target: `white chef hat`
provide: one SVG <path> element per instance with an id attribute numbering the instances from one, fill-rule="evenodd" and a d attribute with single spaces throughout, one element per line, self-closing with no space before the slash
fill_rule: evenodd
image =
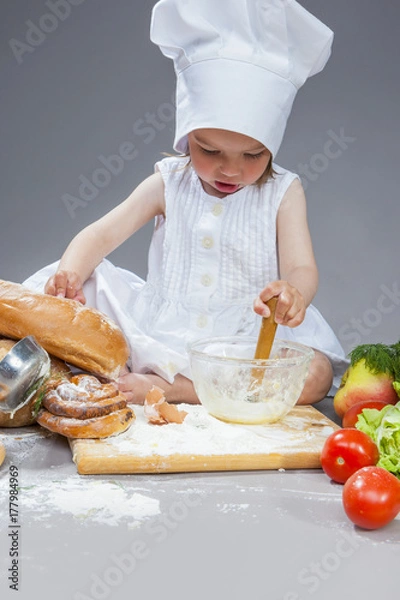
<path id="1" fill-rule="evenodd" d="M 322 70 L 330 56 L 333 32 L 294 0 L 161 0 L 153 7 L 150 38 L 159 46 L 163 54 L 173 60 L 177 77 L 175 150 L 184 154 L 187 150 L 187 134 L 200 128 L 214 128 L 230 130 L 252 137 L 266 146 L 275 157 L 281 143 L 295 95 L 306 79 Z"/>

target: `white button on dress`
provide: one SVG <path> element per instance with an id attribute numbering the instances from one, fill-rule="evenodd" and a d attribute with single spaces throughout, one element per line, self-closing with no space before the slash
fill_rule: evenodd
<path id="1" fill-rule="evenodd" d="M 213 281 L 211 276 L 207 274 L 205 274 L 201 277 L 201 281 L 202 285 L 206 287 L 210 287 L 211 286 Z"/>
<path id="2" fill-rule="evenodd" d="M 215 216 L 219 216 L 222 214 L 223 210 L 223 206 L 221 203 L 217 203 L 213 206 L 212 210 L 212 214 Z"/>
<path id="3" fill-rule="evenodd" d="M 202 246 L 206 249 L 210 249 L 213 247 L 214 243 L 214 241 L 212 237 L 210 236 L 205 236 L 202 240 Z"/>

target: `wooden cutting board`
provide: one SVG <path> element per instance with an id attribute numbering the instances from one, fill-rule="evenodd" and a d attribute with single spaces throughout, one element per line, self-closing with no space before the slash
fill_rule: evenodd
<path id="1" fill-rule="evenodd" d="M 3 463 L 6 453 L 4 446 L 0 441 L 0 466 Z"/>
<path id="2" fill-rule="evenodd" d="M 247 470 L 320 468 L 320 451 L 327 436 L 340 427 L 311 406 L 295 407 L 282 421 L 267 425 L 241 425 L 224 423 L 208 415 L 202 406 L 179 405 L 189 413 L 182 424 L 150 425 L 144 417 L 142 407 L 135 407 L 136 420 L 129 430 L 117 436 L 100 440 L 88 439 L 69 440 L 74 460 L 79 474 L 119 474 L 193 472 Z"/>

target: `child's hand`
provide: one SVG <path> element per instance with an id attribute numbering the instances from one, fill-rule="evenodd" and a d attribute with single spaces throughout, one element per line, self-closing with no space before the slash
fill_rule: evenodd
<path id="1" fill-rule="evenodd" d="M 73 271 L 66 271 L 60 270 L 50 277 L 45 286 L 45 293 L 50 295 L 76 300 L 83 304 L 87 303 L 83 292 L 81 279 L 77 273 Z"/>
<path id="2" fill-rule="evenodd" d="M 272 297 L 277 296 L 278 300 L 275 311 L 275 319 L 276 323 L 291 327 L 296 327 L 304 320 L 306 308 L 304 299 L 300 292 L 286 281 L 279 280 L 271 283 L 262 290 L 254 302 L 254 309 L 256 313 L 264 317 L 268 317 L 270 313 L 269 309 L 265 303 Z"/>

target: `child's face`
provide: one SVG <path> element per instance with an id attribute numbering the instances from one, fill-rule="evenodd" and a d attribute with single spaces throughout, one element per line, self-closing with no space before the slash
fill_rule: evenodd
<path id="1" fill-rule="evenodd" d="M 188 134 L 189 151 L 192 166 L 199 177 L 206 192 L 211 195 L 221 198 L 234 193 L 246 186 L 256 183 L 267 167 L 270 160 L 271 154 L 260 142 L 242 134 L 230 131 L 217 129 L 198 129 Z"/>

